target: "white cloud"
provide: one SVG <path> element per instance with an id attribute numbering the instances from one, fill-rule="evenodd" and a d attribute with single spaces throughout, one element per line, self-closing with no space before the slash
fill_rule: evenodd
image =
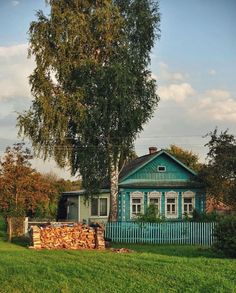
<path id="1" fill-rule="evenodd" d="M 188 76 L 179 72 L 174 72 L 170 70 L 168 65 L 166 63 L 162 62 L 159 63 L 160 75 L 160 79 L 162 79 L 166 81 L 179 82 L 183 82 L 186 78 Z"/>
<path id="2" fill-rule="evenodd" d="M 0 58 L 10 58 L 10 57 L 22 55 L 27 56 L 27 51 L 28 45 L 26 44 L 17 44 L 19 45 L 15 45 L 7 47 L 1 47 L 0 45 Z"/>
<path id="3" fill-rule="evenodd" d="M 199 96 L 198 103 L 188 111 L 198 119 L 204 119 L 209 121 L 224 122 L 236 122 L 236 100 L 229 91 L 225 90 L 213 89 L 207 91 Z"/>
<path id="4" fill-rule="evenodd" d="M 15 1 L 11 1 L 11 2 L 13 6 L 18 6 L 16 5 L 20 4 L 20 1 L 13 0 Z"/>
<path id="5" fill-rule="evenodd" d="M 28 76 L 32 73 L 33 69 L 33 61 L 28 59 L 27 58 L 27 44 L 21 44 L 8 47 L 0 47 L 0 101 L 22 97 L 31 97 L 29 84 L 28 81 Z"/>
<path id="6" fill-rule="evenodd" d="M 226 90 L 212 89 L 207 91 L 203 94 L 203 97 L 207 98 L 216 99 L 227 99 L 231 96 L 230 92 Z"/>
<path id="7" fill-rule="evenodd" d="M 211 69 L 208 71 L 209 75 L 215 75 L 216 74 L 216 70 L 212 69 Z"/>
<path id="8" fill-rule="evenodd" d="M 159 97 L 160 95 L 161 100 L 168 101 L 174 101 L 178 103 L 180 103 L 184 101 L 189 97 L 193 96 L 195 93 L 195 91 L 189 83 L 183 83 L 179 84 L 172 84 L 165 86 L 160 86 L 158 92 Z"/>

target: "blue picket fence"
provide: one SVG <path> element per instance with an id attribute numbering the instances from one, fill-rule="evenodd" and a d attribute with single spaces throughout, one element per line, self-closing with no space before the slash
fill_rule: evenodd
<path id="1" fill-rule="evenodd" d="M 215 224 L 214 222 L 172 222 L 150 223 L 122 222 L 114 222 L 106 224 L 105 235 L 106 238 L 110 238 L 113 242 L 134 243 L 140 243 L 163 244 L 187 244 L 192 245 L 196 244 L 201 245 L 211 246 L 214 240 L 213 232 Z"/>

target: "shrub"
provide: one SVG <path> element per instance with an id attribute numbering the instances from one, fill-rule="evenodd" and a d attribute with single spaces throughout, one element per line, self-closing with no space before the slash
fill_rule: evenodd
<path id="1" fill-rule="evenodd" d="M 236 214 L 232 215 L 229 215 L 221 218 L 217 223 L 214 231 L 214 235 L 216 238 L 216 240 L 213 246 L 214 249 L 218 251 L 222 252 L 227 256 L 232 257 L 236 257 Z"/>
<path id="2" fill-rule="evenodd" d="M 136 221 L 141 222 L 145 222 L 156 223 L 161 222 L 165 219 L 161 217 L 160 217 L 158 209 L 154 204 L 150 204 L 147 208 L 145 213 L 138 216 L 137 220 Z"/>
<path id="3" fill-rule="evenodd" d="M 222 216 L 218 214 L 214 211 L 210 213 L 201 213 L 196 210 L 193 210 L 192 218 L 188 218 L 192 221 L 197 222 L 214 222 L 219 221 Z"/>

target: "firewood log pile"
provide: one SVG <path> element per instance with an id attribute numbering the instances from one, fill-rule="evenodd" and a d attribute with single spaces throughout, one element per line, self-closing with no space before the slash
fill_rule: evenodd
<path id="1" fill-rule="evenodd" d="M 98 226 L 94 228 L 87 225 L 77 224 L 72 225 L 74 226 L 69 226 L 65 225 L 58 227 L 54 227 L 51 225 L 44 227 L 32 226 L 30 236 L 31 234 L 31 242 L 32 246 L 29 248 L 40 249 L 105 249 L 104 230 Z"/>

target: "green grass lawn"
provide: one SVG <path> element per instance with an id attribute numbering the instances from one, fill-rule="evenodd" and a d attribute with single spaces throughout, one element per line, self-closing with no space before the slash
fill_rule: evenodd
<path id="1" fill-rule="evenodd" d="M 169 292 L 236 292 L 236 260 L 223 258 L 216 255 L 207 249 L 194 246 L 154 245 L 113 245 L 116 247 L 127 247 L 135 250 L 135 253 L 125 254 L 118 254 L 108 251 L 46 251 L 48 250 L 37 251 L 31 250 L 18 244 L 10 244 L 4 241 L 4 234 L 0 233 L 0 291 L 5 293 L 30 292 L 102 292 Z"/>

